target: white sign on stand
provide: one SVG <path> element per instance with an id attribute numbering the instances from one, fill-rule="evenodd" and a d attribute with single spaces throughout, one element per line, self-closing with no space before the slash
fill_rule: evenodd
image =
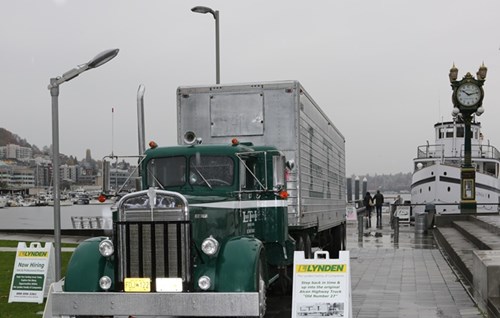
<path id="1" fill-rule="evenodd" d="M 53 281 L 55 277 L 54 256 L 52 252 L 52 243 L 46 243 L 44 248 L 39 242 L 32 242 L 28 248 L 25 242 L 19 242 L 17 249 L 9 297 L 8 302 L 23 302 L 42 303 L 44 298 L 47 294 L 48 288 Z"/>
<path id="2" fill-rule="evenodd" d="M 357 219 L 357 212 L 356 207 L 350 204 L 347 206 L 346 207 L 346 219 L 348 220 L 352 220 L 356 221 Z"/>
<path id="3" fill-rule="evenodd" d="M 398 206 L 395 211 L 394 216 L 399 218 L 400 223 L 410 223 L 410 211 L 411 207 L 409 206 Z"/>
<path id="4" fill-rule="evenodd" d="M 304 259 L 304 251 L 295 251 L 294 256 L 293 291 L 292 300 L 292 317 L 352 317 L 351 278 L 349 251 L 340 251 L 338 259 L 330 259 L 328 252 L 322 251 L 314 252 L 314 259 Z"/>

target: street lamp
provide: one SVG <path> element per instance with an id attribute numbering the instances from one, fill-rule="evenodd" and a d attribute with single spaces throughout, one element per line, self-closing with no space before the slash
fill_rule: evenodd
<path id="1" fill-rule="evenodd" d="M 66 72 L 61 76 L 55 78 L 51 78 L 48 88 L 52 97 L 52 138 L 53 156 L 52 160 L 53 176 L 53 188 L 54 210 L 54 232 L 55 254 L 55 269 L 56 281 L 61 280 L 61 235 L 60 212 L 60 185 L 59 154 L 59 140 L 58 107 L 59 85 L 72 79 L 87 70 L 98 67 L 104 64 L 115 57 L 118 53 L 119 49 L 112 49 L 101 52 L 87 63 L 79 65 L 71 70 Z"/>
<path id="2" fill-rule="evenodd" d="M 482 104 L 484 96 L 483 84 L 486 78 L 487 69 L 483 62 L 477 73 L 477 80 L 469 72 L 464 76 L 462 80 L 457 80 L 458 74 L 458 70 L 454 65 L 450 70 L 449 77 L 452 89 L 452 100 L 454 107 L 452 113 L 454 118 L 459 117 L 464 123 L 465 128 L 464 145 L 464 160 L 461 169 L 461 198 L 460 205 L 461 213 L 466 214 L 477 213 L 475 177 L 475 169 L 472 163 L 471 141 L 472 135 L 471 126 L 473 115 L 480 116 L 484 111 Z"/>
<path id="3" fill-rule="evenodd" d="M 219 12 L 220 11 L 216 10 L 215 11 L 208 7 L 200 6 L 196 6 L 191 9 L 192 12 L 200 13 L 204 14 L 209 13 L 213 16 L 215 20 L 216 44 L 216 84 L 220 84 L 220 59 L 219 38 Z"/>

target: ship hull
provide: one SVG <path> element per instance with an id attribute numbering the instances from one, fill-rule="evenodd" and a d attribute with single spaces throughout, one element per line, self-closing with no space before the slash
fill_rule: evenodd
<path id="1" fill-rule="evenodd" d="M 424 212 L 427 204 L 434 204 L 437 213 L 443 214 L 460 213 L 461 170 L 460 167 L 437 163 L 421 169 L 414 172 L 412 179 L 411 194 L 411 201 L 414 213 L 420 213 Z M 476 191 L 477 213 L 490 213 L 499 211 L 498 207 L 500 200 L 500 184 L 499 179 L 492 175 L 476 172 Z"/>

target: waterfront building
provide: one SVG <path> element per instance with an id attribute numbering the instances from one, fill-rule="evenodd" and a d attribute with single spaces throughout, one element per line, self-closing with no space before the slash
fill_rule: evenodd
<path id="1" fill-rule="evenodd" d="M 27 161 L 31 159 L 33 154 L 32 149 L 28 147 L 23 147 L 18 145 L 12 144 L 8 144 L 5 146 L 0 147 L 0 158 L 9 159 L 13 159 L 21 161 Z"/>

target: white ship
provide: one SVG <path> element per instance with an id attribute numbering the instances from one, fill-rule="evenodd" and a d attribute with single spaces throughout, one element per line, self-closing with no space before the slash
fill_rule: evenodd
<path id="1" fill-rule="evenodd" d="M 464 143 L 465 125 L 459 121 L 438 123 L 434 125 L 435 133 L 435 143 L 419 146 L 417 150 L 417 156 L 414 160 L 414 172 L 412 177 L 411 194 L 411 202 L 413 206 L 413 213 L 425 212 L 425 204 L 435 204 L 436 213 L 459 213 L 461 183 L 460 168 L 464 160 Z M 495 212 L 499 211 L 500 196 L 500 182 L 499 178 L 500 160 L 500 154 L 498 150 L 483 140 L 480 123 L 474 121 L 471 125 L 472 134 L 471 145 L 472 163 L 476 170 L 475 174 L 477 211 L 479 213 Z"/>

